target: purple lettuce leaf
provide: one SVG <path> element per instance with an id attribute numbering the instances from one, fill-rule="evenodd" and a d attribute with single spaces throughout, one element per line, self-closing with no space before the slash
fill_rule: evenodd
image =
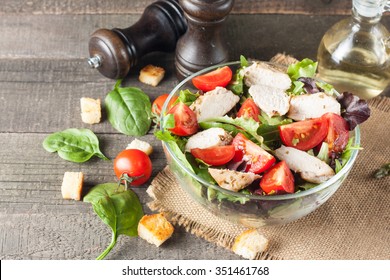
<path id="1" fill-rule="evenodd" d="M 352 131 L 357 125 L 362 123 L 369 118 L 371 112 L 367 102 L 364 100 L 348 92 L 344 92 L 337 97 L 337 101 L 341 104 L 341 115 L 347 122 L 349 126 L 349 130 Z"/>
<path id="2" fill-rule="evenodd" d="M 319 88 L 316 83 L 316 80 L 312 78 L 306 77 L 301 77 L 297 79 L 305 85 L 303 87 L 307 93 L 312 94 L 320 92 L 323 92 L 323 89 Z"/>

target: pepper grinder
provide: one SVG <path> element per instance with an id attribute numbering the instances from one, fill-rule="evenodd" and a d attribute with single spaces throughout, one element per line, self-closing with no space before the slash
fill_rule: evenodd
<path id="1" fill-rule="evenodd" d="M 178 76 L 182 78 L 192 74 L 206 67 L 225 62 L 228 60 L 228 55 L 227 48 L 222 40 L 220 31 L 223 23 L 233 7 L 234 0 L 178 0 L 181 6 L 187 19 L 188 28 L 185 34 L 177 42 L 175 58 L 175 63 Z"/>
<path id="2" fill-rule="evenodd" d="M 170 52 L 174 51 L 178 40 L 185 32 L 187 28 L 187 23 L 183 11 L 176 0 L 162 0 L 153 3 L 146 7 L 142 16 L 135 24 L 125 29 L 113 28 L 115 29 L 99 29 L 92 34 L 89 43 L 89 49 L 90 57 L 88 60 L 89 67 L 95 68 L 103 75 L 112 79 L 124 78 L 128 73 L 131 67 L 135 65 L 141 57 L 148 53 L 156 51 Z"/>

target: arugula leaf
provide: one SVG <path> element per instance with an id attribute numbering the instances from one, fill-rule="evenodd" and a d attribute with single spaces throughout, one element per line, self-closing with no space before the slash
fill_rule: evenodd
<path id="1" fill-rule="evenodd" d="M 103 222 L 111 228 L 112 232 L 112 239 L 110 245 L 97 258 L 97 260 L 104 259 L 116 244 L 119 235 L 125 235 L 133 237 L 138 235 L 137 228 L 140 220 L 144 214 L 142 208 L 140 201 L 134 192 L 130 190 L 125 190 L 125 186 L 112 183 L 108 183 L 104 184 L 100 184 L 92 188 L 82 201 L 91 203 L 96 214 L 100 217 Z"/>
<path id="2" fill-rule="evenodd" d="M 293 81 L 296 80 L 301 77 L 306 77 L 313 78 L 315 75 L 318 63 L 311 60 L 311 59 L 306 58 L 301 61 L 294 64 L 291 64 L 288 68 L 287 73 Z"/>
<path id="3" fill-rule="evenodd" d="M 149 131 L 151 124 L 151 103 L 149 97 L 141 89 L 133 87 L 119 87 L 121 80 L 118 80 L 113 90 L 109 92 L 105 99 L 107 117 L 112 126 L 120 132 L 127 135 L 138 136 L 144 135 Z"/>
<path id="4" fill-rule="evenodd" d="M 261 145 L 264 149 L 269 150 L 269 148 L 264 145 L 263 142 L 263 137 L 258 134 L 257 131 L 259 127 L 259 123 L 254 120 L 251 118 L 247 118 L 241 117 L 237 118 L 233 118 L 226 116 L 222 116 L 224 117 L 215 117 L 204 120 L 204 122 L 217 122 L 229 124 L 236 126 L 243 129 L 257 141 L 259 145 Z"/>
<path id="5" fill-rule="evenodd" d="M 193 93 L 188 89 L 184 90 L 181 90 L 179 94 L 179 96 L 176 102 L 175 103 L 181 102 L 187 105 L 188 106 L 189 106 L 201 95 L 198 93 Z"/>
<path id="6" fill-rule="evenodd" d="M 72 128 L 59 132 L 53 133 L 46 137 L 43 143 L 44 149 L 49 152 L 57 152 L 60 157 L 66 160 L 79 163 L 84 162 L 90 159 L 94 155 L 105 160 L 109 159 L 100 151 L 99 146 L 99 141 L 97 137 L 91 130 L 87 129 L 80 129 Z"/>
<path id="7" fill-rule="evenodd" d="M 240 57 L 240 59 L 241 67 L 237 69 L 230 82 L 227 87 L 227 89 L 231 90 L 234 94 L 239 95 L 243 94 L 244 92 L 244 81 L 243 83 L 244 76 L 242 70 L 249 65 L 248 61 L 247 60 L 242 54 Z"/>
<path id="8" fill-rule="evenodd" d="M 172 134 L 167 131 L 162 132 L 161 130 L 154 133 L 155 137 L 160 140 L 166 142 L 170 147 L 172 151 L 176 156 L 190 171 L 194 172 L 194 170 L 192 166 L 188 161 L 183 151 L 184 150 L 185 142 L 183 139 L 172 135 Z"/>
<path id="9" fill-rule="evenodd" d="M 370 116 L 371 112 L 367 102 L 364 100 L 348 92 L 344 92 L 336 98 L 340 104 L 342 109 L 341 116 L 346 120 L 349 125 L 349 130 L 352 131 L 357 125 L 362 123 L 367 120 Z"/>
<path id="10" fill-rule="evenodd" d="M 360 145 L 353 146 L 354 138 L 355 137 L 351 137 L 348 142 L 345 148 L 340 157 L 335 160 L 335 172 L 337 173 L 343 168 L 350 158 L 353 150 L 360 150 L 364 149 L 360 147 Z"/>

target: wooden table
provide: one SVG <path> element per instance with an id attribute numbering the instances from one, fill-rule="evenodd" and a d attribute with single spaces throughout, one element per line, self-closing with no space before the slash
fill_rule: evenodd
<path id="1" fill-rule="evenodd" d="M 0 239 L 0 259 L 94 259 L 110 242 L 110 231 L 93 212 L 90 203 L 62 200 L 60 188 L 64 171 L 84 171 L 87 190 L 96 184 L 115 181 L 111 162 L 94 158 L 87 163 L 79 164 L 64 161 L 55 154 L 48 153 L 42 147 L 42 141 L 48 134 L 69 128 L 91 128 L 100 139 L 102 152 L 112 159 L 133 139 L 114 130 L 105 117 L 101 123 L 92 126 L 81 123 L 79 99 L 84 96 L 103 99 L 113 86 L 115 82 L 104 77 L 87 66 L 89 35 L 98 28 L 128 27 L 137 21 L 144 8 L 153 1 L 129 0 L 107 1 L 41 1 L 3 0 L 0 6 Z M 223 35 L 229 46 L 231 60 L 237 60 L 240 54 L 268 61 L 276 52 L 285 52 L 300 59 L 306 57 L 315 59 L 317 47 L 324 32 L 334 23 L 349 14 L 351 1 L 307 1 L 301 0 L 279 1 L 250 1 L 238 0 L 226 23 Z M 173 237 L 159 249 L 137 238 L 120 237 L 118 244 L 109 255 L 108 259 L 237 259 L 236 255 L 192 235 L 177 227 Z M 125 84 L 142 88 L 153 99 L 160 94 L 168 92 L 178 83 L 174 71 L 173 54 L 154 54 L 146 56 L 132 71 Z M 140 68 L 149 63 L 164 67 L 168 73 L 162 83 L 155 88 L 140 83 L 137 78 Z M 150 132 L 143 139 L 153 144 L 155 151 L 151 156 L 154 166 L 153 177 L 167 164 L 160 144 Z M 149 199 L 145 191 L 148 185 L 135 189 L 147 213 L 151 211 L 145 206 Z M 383 19 L 384 24 L 390 29 L 390 16 Z"/>

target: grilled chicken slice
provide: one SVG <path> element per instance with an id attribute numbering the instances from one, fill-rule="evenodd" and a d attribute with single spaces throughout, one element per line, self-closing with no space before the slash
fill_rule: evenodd
<path id="1" fill-rule="evenodd" d="M 289 106 L 290 97 L 286 94 L 284 90 L 279 88 L 262 85 L 252 85 L 249 89 L 249 93 L 258 107 L 269 116 L 271 117 L 275 115 L 285 115 L 289 110 L 290 104 Z"/>
<path id="2" fill-rule="evenodd" d="M 245 84 L 249 87 L 255 85 L 263 85 L 276 88 L 282 89 L 283 91 L 289 89 L 291 85 L 291 80 L 285 72 L 278 68 L 274 66 L 261 62 L 256 61 L 252 65 L 248 67 L 243 70 Z"/>
<path id="3" fill-rule="evenodd" d="M 290 169 L 291 169 L 295 172 L 300 174 L 303 179 L 309 182 L 316 183 L 322 183 L 326 181 L 335 175 L 333 169 L 327 164 L 316 157 L 312 156 L 305 152 L 291 147 L 287 147 L 282 145 L 279 149 L 275 150 L 275 155 L 281 160 L 285 160 Z"/>
<path id="4" fill-rule="evenodd" d="M 221 188 L 235 192 L 237 192 L 251 184 L 255 180 L 261 178 L 261 176 L 250 172 L 242 172 L 226 169 L 221 169 L 209 168 L 208 170 L 210 174 Z"/>
<path id="5" fill-rule="evenodd" d="M 306 94 L 292 97 L 290 101 L 290 108 L 287 116 L 292 119 L 298 121 L 312 118 L 316 118 L 320 117 L 324 114 L 330 112 L 340 115 L 340 104 L 335 98 L 328 95 L 322 92 L 318 93 L 312 94 Z"/>
<path id="6" fill-rule="evenodd" d="M 197 98 L 195 102 L 189 107 L 196 113 L 198 122 L 200 122 L 206 119 L 214 117 L 219 117 L 223 116 L 231 110 L 239 101 L 239 97 L 229 90 L 225 88 L 221 87 L 217 87 L 217 88 L 204 94 Z"/>
<path id="7" fill-rule="evenodd" d="M 217 146 L 223 146 L 228 145 L 232 142 L 233 138 L 228 132 L 221 128 L 209 128 L 209 129 L 199 132 L 189 138 L 184 150 L 189 152 L 193 149 L 198 148 L 202 149 L 209 148 Z"/>

